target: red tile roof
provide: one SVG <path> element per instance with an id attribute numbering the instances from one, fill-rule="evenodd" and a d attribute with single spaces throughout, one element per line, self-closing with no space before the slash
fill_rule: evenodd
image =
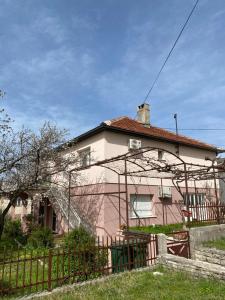
<path id="1" fill-rule="evenodd" d="M 218 149 L 214 146 L 182 135 L 178 135 L 170 131 L 160 128 L 153 126 L 147 127 L 135 120 L 129 118 L 125 116 L 126 117 L 122 117 L 115 119 L 113 119 L 109 121 L 105 121 L 104 124 L 108 126 L 106 127 L 117 129 L 139 135 L 143 135 L 147 137 L 158 138 L 156 139 L 165 140 L 171 142 L 175 142 L 181 144 L 194 147 L 210 150 L 216 152 Z"/>

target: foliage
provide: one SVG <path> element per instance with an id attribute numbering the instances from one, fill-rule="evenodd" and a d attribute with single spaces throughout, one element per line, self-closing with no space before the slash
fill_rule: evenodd
<path id="1" fill-rule="evenodd" d="M 8 281 L 4 281 L 0 279 L 0 289 L 1 293 L 0 291 L 0 296 L 3 295 L 1 296 L 12 295 L 13 293 L 13 291 L 12 291 L 10 283 Z"/>
<path id="2" fill-rule="evenodd" d="M 75 164 L 77 160 L 76 154 L 68 156 L 62 155 L 62 151 L 59 151 L 59 146 L 65 142 L 66 131 L 59 129 L 49 123 L 45 123 L 40 129 L 39 132 L 35 133 L 25 128 L 16 133 L 13 129 L 9 132 L 4 137 L 0 135 L 0 194 L 9 200 L 8 203 L 0 215 L 0 239 L 3 231 L 5 219 L 11 207 L 15 205 L 17 198 L 25 194 L 29 197 L 29 192 L 40 189 L 44 186 L 49 187 L 51 183 L 55 185 L 59 184 L 57 175 L 62 175 L 66 180 L 68 177 L 68 168 L 71 164 Z M 62 147 L 60 149 L 65 150 L 66 146 Z M 73 177 L 76 181 L 76 179 L 75 173 Z M 66 186 L 69 185 L 65 179 Z"/>
<path id="3" fill-rule="evenodd" d="M 2 239 L 0 242 L 1 248 L 2 246 L 11 247 L 17 247 L 21 245 L 24 245 L 26 241 L 26 238 L 22 230 L 21 220 L 12 220 L 11 218 L 7 218 L 4 229 L 2 237 Z"/>
<path id="4" fill-rule="evenodd" d="M 176 231 L 182 231 L 183 229 L 183 224 L 181 223 L 176 223 L 176 224 L 158 225 L 141 226 L 131 227 L 131 230 L 144 232 L 147 233 L 151 233 L 155 234 L 162 233 L 167 234 Z M 192 221 L 189 225 L 190 229 L 192 227 L 200 227 L 212 225 L 215 225 L 215 222 L 203 222 Z"/>
<path id="5" fill-rule="evenodd" d="M 98 277 L 100 274 L 99 270 L 106 265 L 108 258 L 108 253 L 107 249 L 101 249 L 95 245 L 95 237 L 87 231 L 82 227 L 75 229 L 68 234 L 64 239 L 64 248 L 57 250 L 57 255 L 53 257 L 53 273 L 58 275 L 56 276 L 64 277 L 73 274 L 73 277 L 78 281 L 86 280 L 92 278 Z"/>
<path id="6" fill-rule="evenodd" d="M 166 234 L 170 233 L 174 231 L 178 231 L 182 230 L 183 226 L 183 224 L 179 223 L 175 224 L 161 225 L 153 225 L 136 227 L 132 227 L 131 230 L 137 231 L 141 231 L 147 233 L 151 233 L 155 234 L 162 233 Z"/>
<path id="7" fill-rule="evenodd" d="M 53 240 L 54 240 L 52 231 L 49 228 L 45 227 L 37 227 L 37 228 L 33 230 L 28 238 L 28 246 L 34 248 L 48 248 L 53 247 Z"/>
<path id="8" fill-rule="evenodd" d="M 33 230 L 35 230 L 35 229 L 37 225 L 35 221 L 35 216 L 34 218 L 33 214 L 28 214 L 24 216 L 23 219 L 23 220 L 25 224 L 26 230 L 26 234 L 29 235 L 30 235 Z"/>
<path id="9" fill-rule="evenodd" d="M 94 245 L 95 243 L 95 237 L 91 234 L 83 227 L 82 226 L 78 228 L 76 228 L 74 229 L 65 236 L 64 241 L 65 246 L 69 246 L 72 247 L 75 245 L 81 248 L 82 247 L 86 247 L 90 245 Z"/>

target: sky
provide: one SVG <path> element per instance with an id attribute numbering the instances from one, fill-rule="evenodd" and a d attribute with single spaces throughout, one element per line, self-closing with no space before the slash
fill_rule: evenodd
<path id="1" fill-rule="evenodd" d="M 60 127 L 68 129 L 70 139 L 98 125 L 103 121 L 125 115 L 135 119 L 137 106 L 142 103 L 154 79 L 196 0 L 39 0 L 0 0 L 0 88 L 6 92 L 3 102 L 4 107 L 14 121 L 13 125 L 17 130 L 23 126 L 36 130 L 47 120 Z M 156 126 L 175 130 L 173 114 L 178 113 L 178 127 L 181 133 L 225 148 L 225 131 L 181 130 L 185 129 L 225 129 L 225 0 L 200 0 L 198 5 L 151 94 L 149 100 L 151 107 L 151 123 Z"/>

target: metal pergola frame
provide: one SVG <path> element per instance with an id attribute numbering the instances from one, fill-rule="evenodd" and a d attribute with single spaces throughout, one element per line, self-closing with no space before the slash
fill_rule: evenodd
<path id="1" fill-rule="evenodd" d="M 219 204 L 219 199 L 217 189 L 217 179 L 225 180 L 225 163 L 217 165 L 215 160 L 211 160 L 206 157 L 204 161 L 208 161 L 208 164 L 198 164 L 185 162 L 181 157 L 166 149 L 155 147 L 143 147 L 143 148 L 107 159 L 92 163 L 87 166 L 73 168 L 69 172 L 69 188 L 68 211 L 68 223 L 69 221 L 69 214 L 71 201 L 71 197 L 98 195 L 113 195 L 118 194 L 119 204 L 119 225 L 121 225 L 121 194 L 125 194 L 126 210 L 126 226 L 129 231 L 129 206 L 128 183 L 128 177 L 142 177 L 151 179 L 155 178 L 160 179 L 170 179 L 177 190 L 181 195 L 184 201 L 184 193 L 182 193 L 179 184 L 184 182 L 185 186 L 185 194 L 188 195 L 189 188 L 188 185 L 188 181 L 202 181 L 213 180 L 214 182 L 216 204 Z M 78 172 L 92 168 L 93 167 L 100 167 L 113 171 L 118 177 L 118 183 L 117 181 L 118 188 L 117 192 L 86 193 L 71 195 L 71 188 L 73 188 L 71 181 L 72 173 Z M 172 160 L 160 160 L 156 157 L 155 157 L 150 154 L 158 154 L 158 151 L 163 151 L 164 155 L 173 158 Z M 125 190 L 121 190 L 121 177 L 124 177 Z M 186 209 L 189 210 L 189 204 L 186 200 Z"/>

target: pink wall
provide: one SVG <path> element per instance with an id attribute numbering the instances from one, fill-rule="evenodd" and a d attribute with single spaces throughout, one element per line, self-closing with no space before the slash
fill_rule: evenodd
<path id="1" fill-rule="evenodd" d="M 83 213 L 87 215 L 94 224 L 96 228 L 96 233 L 101 236 L 116 235 L 117 230 L 120 228 L 120 224 L 126 224 L 126 197 L 123 191 L 125 191 L 125 185 L 121 183 L 120 188 L 121 194 L 120 201 L 120 205 L 119 207 L 118 184 L 104 184 L 92 185 L 81 187 L 72 192 L 77 194 L 92 193 L 108 193 L 107 195 L 91 196 L 73 197 L 74 204 L 84 208 Z M 151 217 L 138 219 L 138 218 L 130 218 L 130 204 L 129 207 L 129 222 L 130 226 L 136 226 L 140 225 L 144 226 L 154 224 L 169 224 L 182 222 L 181 210 L 182 206 L 178 203 L 182 198 L 176 188 L 172 186 L 172 199 L 167 201 L 158 199 L 158 186 L 139 185 L 138 187 L 138 194 L 149 194 L 153 195 L 152 201 L 153 205 L 152 210 L 153 214 Z M 128 185 L 128 201 L 130 201 L 130 194 L 135 194 L 137 191 L 137 187 L 134 185 Z M 190 193 L 194 193 L 196 191 L 192 188 L 188 188 Z M 199 189 L 198 193 L 204 192 L 204 189 Z M 119 219 L 119 211 L 121 215 Z M 212 196 L 214 192 L 212 189 Z M 113 195 L 109 193 L 115 193 Z"/>

